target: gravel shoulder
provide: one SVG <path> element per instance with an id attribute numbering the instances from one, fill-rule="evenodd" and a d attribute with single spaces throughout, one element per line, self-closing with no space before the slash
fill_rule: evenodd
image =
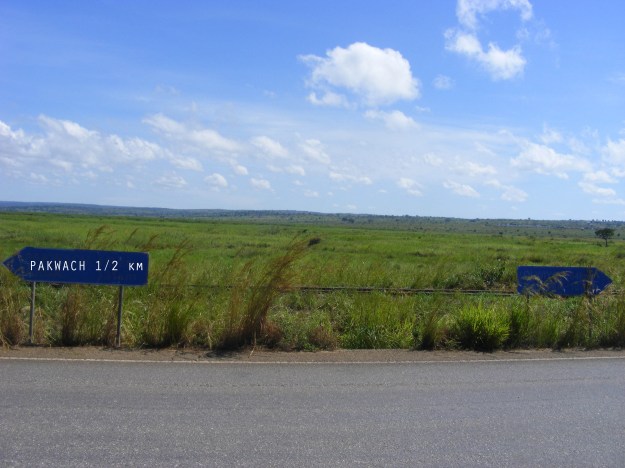
<path id="1" fill-rule="evenodd" d="M 157 350 L 153 349 L 120 349 L 96 347 L 74 347 L 70 348 L 60 347 L 22 346 L 0 348 L 0 360 L 15 359 L 52 360 L 138 361 L 151 362 L 188 362 L 209 363 L 230 362 L 279 363 L 384 363 L 489 361 L 608 358 L 625 359 L 625 349 L 603 349 L 587 351 L 580 349 L 570 349 L 559 351 L 544 349 L 499 351 L 491 353 L 481 353 L 469 351 L 420 351 L 391 349 L 377 350 L 346 350 L 307 352 L 285 352 L 262 349 L 250 349 L 233 352 L 217 352 L 191 348 L 179 349 L 170 348 Z"/>

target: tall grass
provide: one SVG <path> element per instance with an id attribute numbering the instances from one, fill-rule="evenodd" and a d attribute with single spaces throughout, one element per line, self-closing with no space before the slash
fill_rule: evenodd
<path id="1" fill-rule="evenodd" d="M 508 337 L 510 332 L 507 317 L 493 306 L 487 306 L 481 303 L 464 306 L 459 312 L 455 318 L 452 331 L 452 336 L 461 348 L 479 351 L 486 351 L 491 352 L 497 349 L 502 348 Z"/>
<path id="2" fill-rule="evenodd" d="M 125 288 L 122 343 L 135 347 L 202 346 L 208 348 L 261 345 L 290 350 L 349 348 L 390 348 L 443 349 L 459 347 L 484 351 L 511 348 L 550 347 L 625 347 L 625 293 L 604 294 L 591 300 L 512 296 L 508 297 L 451 295 L 396 295 L 380 291 L 365 294 L 351 291 L 314 292 L 297 290 L 298 285 L 513 290 L 516 286 L 515 266 L 523 263 L 595 265 L 612 276 L 617 290 L 625 283 L 623 246 L 617 240 L 608 248 L 598 248 L 594 240 L 481 235 L 432 231 L 384 230 L 358 228 L 306 226 L 310 240 L 303 240 L 302 226 L 156 219 L 89 218 L 67 217 L 59 224 L 54 216 L 10 216 L 0 226 L 0 259 L 27 245 L 56 248 L 85 248 L 142 251 L 150 253 L 150 276 L 148 286 Z M 43 284 L 38 286 L 34 342 L 49 345 L 113 345 L 117 307 L 117 288 L 73 285 L 58 287 Z M 9 346 L 27 342 L 29 288 L 2 267 L 0 273 L 0 342 Z"/>
<path id="3" fill-rule="evenodd" d="M 0 271 L 0 346 L 11 346 L 19 344 L 26 340 L 28 333 L 28 329 L 24 317 L 23 308 L 25 300 L 24 288 L 19 285 L 18 280 L 10 275 L 8 271 L 2 268 Z"/>
<path id="4" fill-rule="evenodd" d="M 268 315 L 271 308 L 281 294 L 293 288 L 298 275 L 293 265 L 297 260 L 301 259 L 310 245 L 309 241 L 299 240 L 294 240 L 286 249 L 285 253 L 273 259 L 258 269 L 254 261 L 247 262 L 239 271 L 235 280 L 226 315 L 226 326 L 221 340 L 220 347 L 233 348 L 254 344 L 258 338 L 266 338 L 271 341 L 272 329 L 268 321 Z"/>

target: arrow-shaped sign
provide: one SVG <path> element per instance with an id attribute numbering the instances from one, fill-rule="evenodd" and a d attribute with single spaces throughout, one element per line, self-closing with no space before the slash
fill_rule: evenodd
<path id="1" fill-rule="evenodd" d="M 140 252 L 127 252 L 67 249 L 49 249 L 26 247 L 15 255 L 5 260 L 4 265 L 13 273 L 26 281 L 35 282 L 71 283 L 131 286 L 146 285 L 148 277 L 148 254 Z"/>
<path id="2" fill-rule="evenodd" d="M 613 282 L 605 273 L 593 267 L 567 267 L 545 266 L 519 266 L 517 270 L 518 286 L 518 293 L 525 294 L 556 295 L 565 297 L 585 295 L 597 295 Z"/>

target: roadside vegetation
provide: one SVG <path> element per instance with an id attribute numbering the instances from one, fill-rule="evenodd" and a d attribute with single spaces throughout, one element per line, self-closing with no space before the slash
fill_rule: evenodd
<path id="1" fill-rule="evenodd" d="M 494 222 L 428 219 L 368 219 L 338 218 L 317 225 L 306 219 L 283 220 L 134 218 L 78 215 L 0 213 L 0 257 L 1 261 L 25 247 L 80 248 L 150 252 L 150 270 L 148 286 L 125 288 L 121 344 L 130 347 L 200 346 L 211 350 L 261 346 L 284 350 L 321 350 L 342 348 L 472 349 L 480 351 L 521 348 L 625 347 L 625 294 L 624 289 L 625 245 L 614 228 L 609 244 L 594 234 L 602 226 L 577 224 L 559 230 L 555 224 L 502 225 Z M 117 287 L 38 284 L 34 326 L 34 343 L 47 346 L 114 345 L 117 315 Z M 515 294 L 517 265 L 550 265 L 597 266 L 615 281 L 605 293 L 595 298 L 572 298 L 524 297 Z M 6 347 L 28 342 L 30 287 L 3 267 L 0 271 L 0 342 Z M 301 285 L 323 287 L 325 291 L 300 289 Z M 484 292 L 464 295 L 467 290 Z M 415 289 L 431 291 L 413 293 Z"/>

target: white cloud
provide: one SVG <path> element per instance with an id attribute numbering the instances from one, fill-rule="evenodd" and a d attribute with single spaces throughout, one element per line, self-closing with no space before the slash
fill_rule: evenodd
<path id="1" fill-rule="evenodd" d="M 465 197 L 476 198 L 480 196 L 480 195 L 475 189 L 470 186 L 465 184 L 461 184 L 453 181 L 445 181 L 443 184 L 444 187 L 452 191 L 456 194 Z"/>
<path id="2" fill-rule="evenodd" d="M 578 185 L 581 187 L 584 192 L 592 195 L 604 197 L 616 197 L 616 191 L 612 189 L 608 188 L 601 187 L 591 182 L 584 181 L 580 181 Z"/>
<path id="3" fill-rule="evenodd" d="M 185 169 L 194 171 L 198 172 L 202 172 L 203 170 L 202 164 L 196 159 L 191 157 L 172 157 L 170 160 L 172 164 L 176 167 L 180 169 Z"/>
<path id="4" fill-rule="evenodd" d="M 501 195 L 501 199 L 512 202 L 523 202 L 527 200 L 528 194 L 524 191 L 516 187 L 510 186 L 505 186 L 502 194 Z"/>
<path id="5" fill-rule="evenodd" d="M 257 148 L 265 155 L 271 158 L 284 158 L 288 157 L 288 150 L 277 141 L 270 138 L 266 136 L 259 136 L 252 139 L 252 144 Z"/>
<path id="6" fill-rule="evenodd" d="M 423 194 L 421 185 L 417 182 L 409 178 L 403 177 L 397 181 L 397 186 L 403 189 L 408 193 L 415 196 L 422 196 Z"/>
<path id="7" fill-rule="evenodd" d="M 279 166 L 270 164 L 266 167 L 271 171 L 275 173 L 285 173 L 297 175 L 302 176 L 306 176 L 306 171 L 301 165 L 293 164 L 288 165 L 284 166 Z"/>
<path id="8" fill-rule="evenodd" d="M 609 139 L 606 145 L 602 149 L 603 154 L 606 161 L 612 164 L 619 166 L 625 166 L 625 139 L 620 139 L 616 142 Z"/>
<path id="9" fill-rule="evenodd" d="M 255 188 L 261 190 L 270 190 L 272 189 L 271 184 L 268 180 L 264 179 L 260 179 L 252 178 L 250 180 L 250 184 Z"/>
<path id="10" fill-rule="evenodd" d="M 472 177 L 488 175 L 493 175 L 497 174 L 496 168 L 491 165 L 485 165 L 473 162 L 466 162 L 458 167 L 458 171 L 462 173 Z"/>
<path id="11" fill-rule="evenodd" d="M 502 50 L 494 43 L 488 43 L 488 51 L 484 51 L 482 45 L 475 34 L 454 30 L 448 30 L 445 35 L 446 41 L 446 49 L 463 55 L 470 59 L 475 61 L 487 71 L 493 80 L 505 80 L 514 78 L 522 74 L 526 65 L 526 61 L 522 54 L 521 48 L 518 45 L 508 50 Z"/>
<path id="12" fill-rule="evenodd" d="M 505 10 L 514 10 L 518 11 L 521 21 L 525 22 L 530 20 L 533 15 L 531 3 L 527 0 L 458 0 L 456 14 L 461 27 L 449 29 L 445 32 L 446 49 L 464 56 L 474 61 L 487 71 L 493 80 L 507 80 L 520 76 L 523 72 L 527 61 L 523 56 L 520 45 L 515 46 L 507 50 L 503 50 L 495 42 L 489 42 L 486 51 L 478 37 L 480 18 L 490 13 Z M 517 34 L 520 39 L 523 34 Z"/>
<path id="13" fill-rule="evenodd" d="M 370 185 L 374 182 L 367 176 L 357 176 L 350 174 L 339 173 L 335 171 L 331 171 L 329 174 L 330 179 L 337 182 L 352 182 L 361 184 L 366 185 Z"/>
<path id="14" fill-rule="evenodd" d="M 241 150 L 241 145 L 237 142 L 223 136 L 216 131 L 211 129 L 201 129 L 191 128 L 164 115 L 159 113 L 145 118 L 143 122 L 149 125 L 159 133 L 170 139 L 188 144 L 198 149 L 231 153 Z"/>
<path id="15" fill-rule="evenodd" d="M 158 145 L 139 138 L 122 138 L 116 135 L 103 135 L 97 131 L 87 129 L 74 122 L 56 119 L 41 114 L 37 120 L 44 133 L 28 134 L 22 130 L 13 130 L 8 124 L 0 122 L 0 165 L 18 171 L 14 173 L 18 177 L 20 168 L 35 165 L 42 168 L 47 166 L 53 171 L 60 169 L 67 174 L 72 174 L 78 171 L 81 176 L 91 171 L 112 172 L 115 166 L 122 165 L 139 168 L 146 162 L 158 159 L 166 159 L 172 156 Z"/>
<path id="16" fill-rule="evenodd" d="M 331 163 L 330 157 L 325 151 L 324 145 L 319 140 L 315 139 L 307 139 L 299 146 L 309 158 L 313 160 L 322 164 L 327 165 Z"/>
<path id="17" fill-rule="evenodd" d="M 204 178 L 204 180 L 216 190 L 222 189 L 223 188 L 227 188 L 229 184 L 224 176 L 218 173 L 214 173 Z"/>
<path id="18" fill-rule="evenodd" d="M 330 91 L 325 91 L 320 98 L 317 93 L 313 92 L 308 95 L 307 100 L 314 105 L 320 106 L 337 107 L 349 107 L 349 103 L 347 98 L 343 95 Z"/>
<path id="19" fill-rule="evenodd" d="M 97 132 L 88 130 L 76 123 L 70 121 L 54 119 L 41 114 L 38 119 L 52 134 L 65 135 L 79 141 L 85 141 L 93 137 L 99 136 Z"/>
<path id="20" fill-rule="evenodd" d="M 315 93 L 308 98 L 314 103 L 344 105 L 344 101 L 339 94 L 334 93 L 331 88 L 345 89 L 357 96 L 363 103 L 369 106 L 385 105 L 401 100 L 411 100 L 419 97 L 419 82 L 412 74 L 409 62 L 397 51 L 392 49 L 381 49 L 362 42 L 356 42 L 346 48 L 338 47 L 328 51 L 325 58 L 313 55 L 300 56 L 301 60 L 312 68 L 310 80 L 310 86 L 323 92 L 325 97 L 319 99 Z"/>
<path id="21" fill-rule="evenodd" d="M 232 167 L 235 174 L 244 176 L 249 174 L 247 173 L 249 173 L 247 168 L 246 167 L 235 162 L 231 162 Z"/>
<path id="22" fill-rule="evenodd" d="M 366 118 L 374 120 L 382 120 L 388 129 L 396 131 L 402 131 L 419 128 L 419 126 L 412 118 L 407 116 L 400 111 L 396 110 L 388 112 L 374 110 L 370 110 L 365 113 Z"/>
<path id="23" fill-rule="evenodd" d="M 292 164 L 293 165 L 286 166 L 284 169 L 285 172 L 296 175 L 305 176 L 306 172 L 304 168 L 300 165 Z"/>
<path id="24" fill-rule="evenodd" d="M 528 199 L 528 194 L 524 191 L 516 187 L 502 184 L 498 180 L 494 179 L 486 182 L 486 184 L 494 187 L 502 191 L 501 195 L 501 199 L 505 201 L 514 202 L 524 202 Z"/>
<path id="25" fill-rule="evenodd" d="M 427 153 L 421 157 L 422 161 L 426 164 L 433 167 L 439 167 L 443 165 L 444 161 L 443 159 L 435 154 L 431 153 Z"/>
<path id="26" fill-rule="evenodd" d="M 619 182 L 615 178 L 608 174 L 607 172 L 600 170 L 601 171 L 591 172 L 584 174 L 584 180 L 588 182 L 597 183 L 609 183 L 611 184 Z"/>
<path id="27" fill-rule="evenodd" d="M 47 184 L 49 181 L 47 177 L 41 174 L 39 174 L 31 172 L 29 175 L 29 180 L 32 182 L 40 184 Z"/>
<path id="28" fill-rule="evenodd" d="M 174 174 L 169 174 L 161 177 L 155 180 L 154 183 L 157 186 L 168 189 L 178 189 L 186 187 L 188 185 L 186 180 L 181 176 Z"/>
<path id="29" fill-rule="evenodd" d="M 544 144 L 561 143 L 563 140 L 561 133 L 553 129 L 548 127 L 547 125 L 543 125 L 543 132 L 540 138 Z"/>
<path id="30" fill-rule="evenodd" d="M 605 171 L 597 171 L 595 172 L 589 172 L 584 175 L 583 180 L 578 183 L 579 187 L 586 193 L 597 196 L 614 198 L 617 195 L 614 189 L 599 186 L 598 184 L 613 184 L 619 182 Z"/>
<path id="31" fill-rule="evenodd" d="M 531 3 L 527 0 L 458 0 L 456 11 L 457 18 L 463 26 L 473 30 L 478 27 L 478 17 L 494 11 L 509 10 L 518 10 L 522 20 L 527 21 L 531 19 L 533 15 L 533 11 Z"/>
<path id="32" fill-rule="evenodd" d="M 590 172 L 592 168 L 590 163 L 586 160 L 572 155 L 558 153 L 550 147 L 529 142 L 525 142 L 525 147 L 517 157 L 511 160 L 511 165 L 516 168 L 533 172 L 544 175 L 552 175 L 564 179 L 568 179 L 568 172 Z"/>

